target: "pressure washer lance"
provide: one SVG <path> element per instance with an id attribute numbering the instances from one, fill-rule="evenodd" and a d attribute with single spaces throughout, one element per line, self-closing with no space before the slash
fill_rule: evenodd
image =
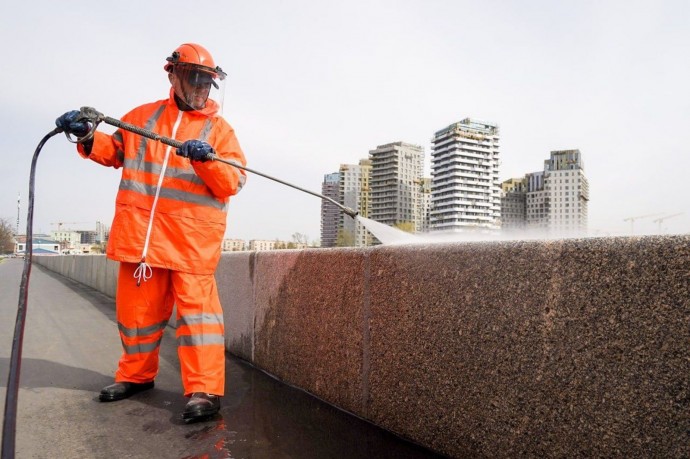
<path id="1" fill-rule="evenodd" d="M 177 140 L 162 136 L 153 132 L 125 122 L 104 115 L 91 107 L 81 107 L 80 112 L 78 117 L 78 121 L 85 121 L 91 125 L 90 131 L 84 136 L 75 140 L 66 133 L 69 141 L 75 143 L 81 143 L 92 138 L 96 130 L 97 126 L 101 121 L 105 123 L 137 134 L 150 139 L 155 140 L 178 149 L 182 147 L 183 143 Z M 335 205 L 352 218 L 356 218 L 358 212 L 337 202 L 331 198 L 303 188 L 249 168 L 234 161 L 224 159 L 210 152 L 206 159 L 221 162 L 269 179 L 274 181 L 320 198 L 329 202 Z"/>

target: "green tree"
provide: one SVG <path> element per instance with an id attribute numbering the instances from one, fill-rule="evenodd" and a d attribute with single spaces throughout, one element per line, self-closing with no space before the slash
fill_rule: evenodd
<path id="1" fill-rule="evenodd" d="M 3 254 L 13 253 L 15 248 L 14 237 L 14 233 L 11 224 L 8 219 L 0 219 L 0 253 Z"/>
<path id="2" fill-rule="evenodd" d="M 347 231 L 343 229 L 339 229 L 337 237 L 336 244 L 337 247 L 350 247 L 354 246 L 354 235 L 351 231 Z"/>
<path id="3" fill-rule="evenodd" d="M 402 221 L 404 222 L 399 222 L 394 225 L 394 227 L 403 231 L 410 233 L 414 233 L 415 231 L 415 226 L 413 222 L 407 221 Z"/>

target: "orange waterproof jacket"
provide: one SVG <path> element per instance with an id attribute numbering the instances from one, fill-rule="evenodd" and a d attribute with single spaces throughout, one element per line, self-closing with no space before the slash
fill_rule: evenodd
<path id="1" fill-rule="evenodd" d="M 174 148 L 119 128 L 112 136 L 96 131 L 90 155 L 86 155 L 82 145 L 78 147 L 80 154 L 102 165 L 123 169 L 116 201 L 116 208 L 107 247 L 107 256 L 113 260 L 137 263 L 144 261 L 150 266 L 198 274 L 209 274 L 214 272 L 220 256 L 222 240 L 224 236 L 229 198 L 240 190 L 246 179 L 245 171 L 220 162 L 192 162 L 188 159 L 177 155 Z M 199 139 L 208 142 L 220 157 L 246 165 L 246 161 L 232 128 L 223 118 L 217 115 L 217 106 L 211 100 L 203 111 L 180 111 L 174 101 L 172 88 L 169 99 L 147 104 L 134 109 L 123 117 L 123 121 L 180 141 Z"/>

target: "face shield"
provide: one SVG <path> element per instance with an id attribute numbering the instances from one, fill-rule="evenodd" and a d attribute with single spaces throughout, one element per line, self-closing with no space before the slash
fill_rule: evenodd
<path id="1" fill-rule="evenodd" d="M 177 64 L 172 69 L 172 73 L 174 77 L 173 87 L 176 95 L 190 107 L 195 110 L 201 110 L 205 108 L 210 104 L 216 104 L 218 108 L 218 115 L 222 114 L 225 85 L 225 76 L 227 75 L 218 68 L 214 69 L 197 65 L 189 64 Z"/>

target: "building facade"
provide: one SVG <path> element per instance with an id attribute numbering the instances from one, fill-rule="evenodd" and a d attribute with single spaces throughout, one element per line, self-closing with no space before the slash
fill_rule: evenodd
<path id="1" fill-rule="evenodd" d="M 340 175 L 340 183 L 339 202 L 345 206 L 355 210 L 363 217 L 362 206 L 366 207 L 364 213 L 368 213 L 369 201 L 369 196 L 368 185 L 371 173 L 371 161 L 367 160 L 362 160 L 357 164 L 341 164 L 339 169 Z M 363 226 L 355 219 L 346 214 L 339 209 L 339 245 L 348 246 L 365 246 L 368 239 L 367 233 Z"/>
<path id="2" fill-rule="evenodd" d="M 372 161 L 368 159 L 363 159 L 359 161 L 359 167 L 361 172 L 359 176 L 359 190 L 358 205 L 356 209 L 361 217 L 369 218 L 371 206 L 371 192 L 370 185 L 372 165 Z M 343 213 L 341 218 L 346 218 L 355 222 L 355 247 L 371 246 L 374 239 L 372 235 L 364 226 L 359 219 L 353 219 Z"/>
<path id="3" fill-rule="evenodd" d="M 419 179 L 417 183 L 419 190 L 415 211 L 416 212 L 415 221 L 415 233 L 428 233 L 430 230 L 430 220 L 431 198 L 431 177 L 424 177 Z"/>
<path id="4" fill-rule="evenodd" d="M 545 190 L 545 175 L 543 171 L 540 171 L 526 174 L 525 179 L 527 184 L 526 201 L 526 228 L 533 232 L 545 235 L 548 233 L 548 227 L 550 208 L 550 200 Z"/>
<path id="5" fill-rule="evenodd" d="M 420 199 L 419 195 L 420 189 L 419 182 L 423 176 L 424 151 L 423 147 L 403 142 L 396 142 L 378 146 L 376 149 L 368 151 L 371 162 L 371 175 L 369 186 L 371 191 L 370 218 L 376 221 L 392 226 L 403 224 L 407 224 L 415 228 L 422 224 L 416 220 L 420 217 L 418 207 Z"/>
<path id="6" fill-rule="evenodd" d="M 241 239 L 224 239 L 222 242 L 222 251 L 245 251 L 245 241 Z"/>
<path id="7" fill-rule="evenodd" d="M 501 190 L 499 178 L 499 127 L 495 124 L 467 118 L 436 132 L 432 140 L 431 175 L 431 196 L 430 227 L 431 231 L 458 231 L 480 228 L 498 229 L 500 225 L 501 197 Z"/>
<path id="8" fill-rule="evenodd" d="M 505 230 L 524 229 L 534 236 L 547 237 L 562 237 L 583 235 L 587 234 L 588 218 L 589 186 L 584 171 L 584 164 L 580 150 L 559 150 L 550 152 L 550 158 L 544 161 L 544 170 L 526 174 L 523 179 L 513 179 L 503 182 L 501 202 L 502 212 L 502 226 Z"/>
<path id="9" fill-rule="evenodd" d="M 32 243 L 31 248 L 33 254 L 54 255 L 59 255 L 61 251 L 60 242 L 46 237 L 43 235 L 34 234 L 32 238 Z M 23 256 L 27 250 L 26 235 L 19 235 L 15 237 L 15 254 Z"/>
<path id="10" fill-rule="evenodd" d="M 589 190 L 588 182 L 584 173 L 584 164 L 580 150 L 566 150 L 552 151 L 549 159 L 544 162 L 545 185 L 544 190 L 550 205 L 548 219 L 548 226 L 551 234 L 568 236 L 573 235 L 586 235 L 588 224 L 588 212 Z"/>
<path id="11" fill-rule="evenodd" d="M 340 218 L 341 210 L 334 204 L 326 200 L 321 200 L 321 226 L 320 243 L 321 247 L 336 247 L 340 223 Z M 321 194 L 340 203 L 340 174 L 336 172 L 334 173 L 326 174 L 322 183 Z"/>
<path id="12" fill-rule="evenodd" d="M 526 225 L 526 200 L 527 180 L 524 178 L 515 178 L 504 181 L 501 186 L 501 228 L 505 231 L 521 231 L 525 229 Z"/>

